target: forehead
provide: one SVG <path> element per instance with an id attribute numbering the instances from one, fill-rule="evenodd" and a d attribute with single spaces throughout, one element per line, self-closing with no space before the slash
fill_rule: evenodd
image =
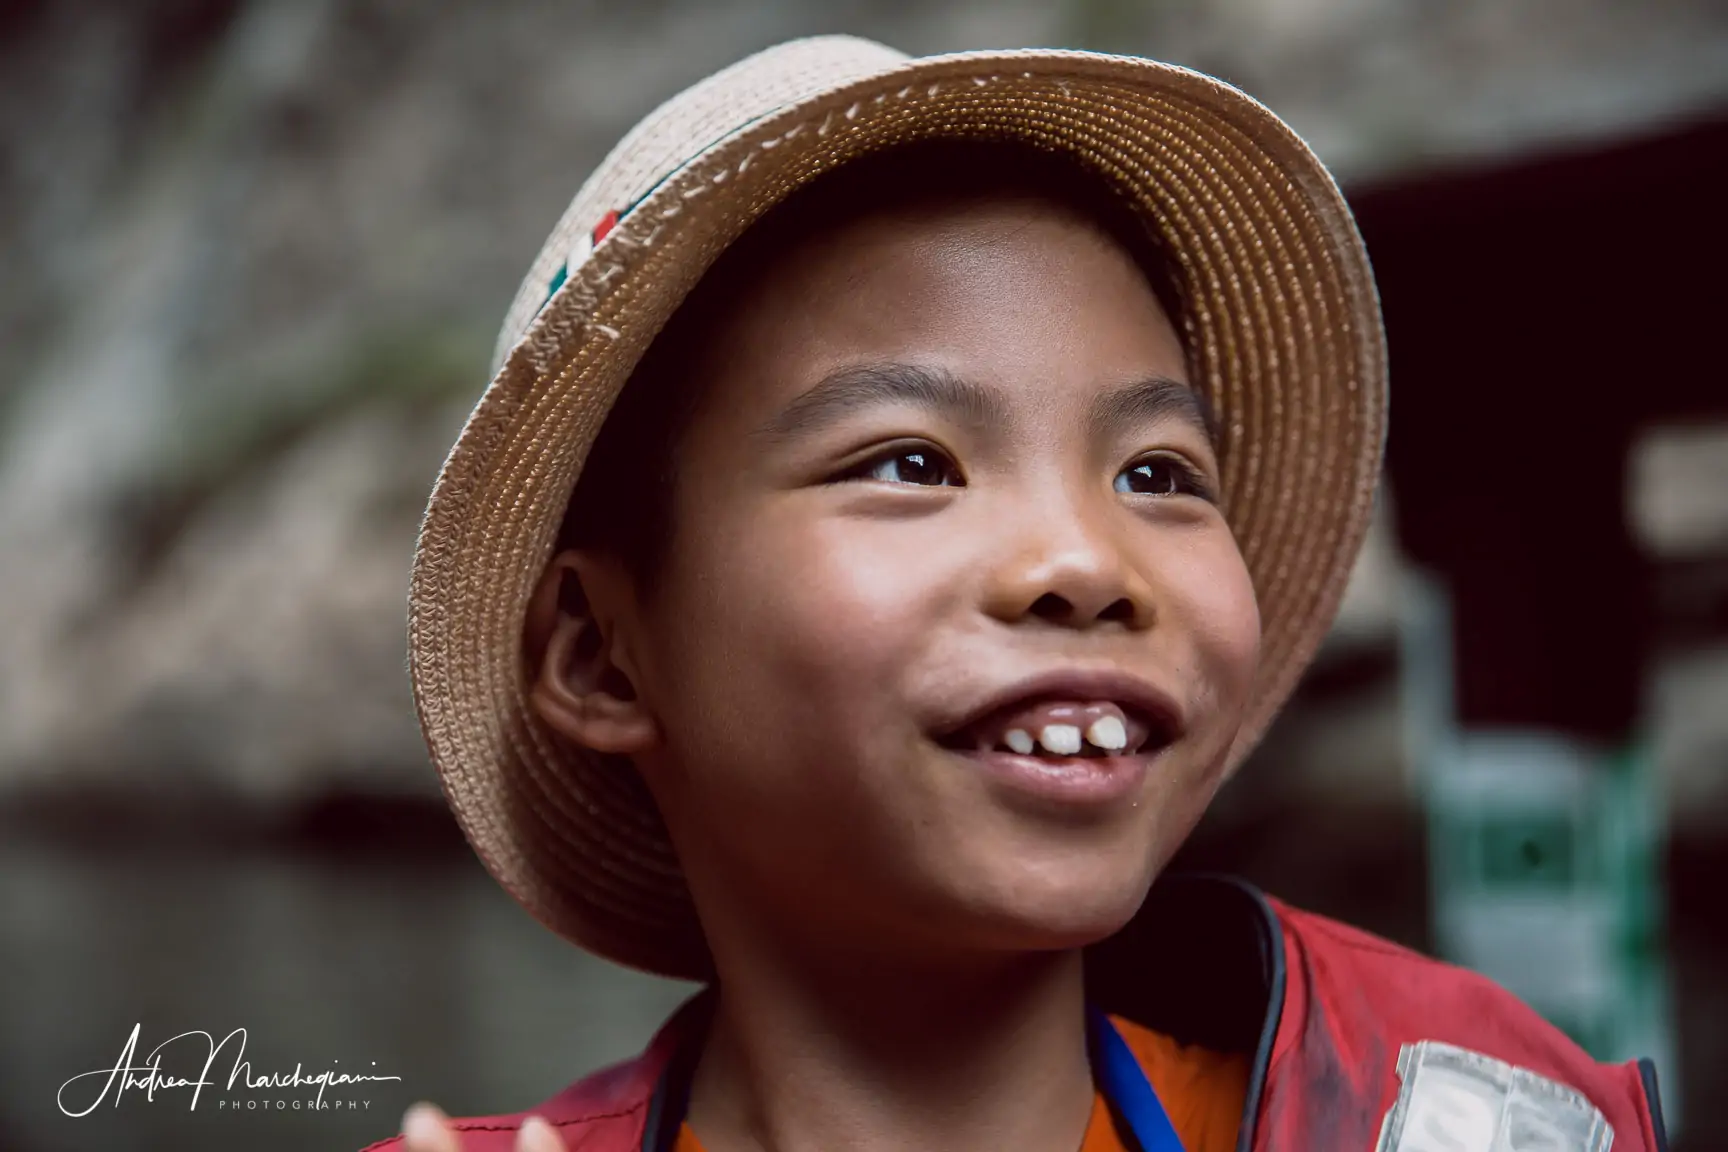
<path id="1" fill-rule="evenodd" d="M 1141 265 L 1103 227 L 1068 203 L 1019 191 L 918 200 L 855 213 L 756 248 L 748 264 L 731 268 L 708 333 L 707 382 L 727 409 L 782 404 L 818 380 L 855 364 L 905 360 L 935 366 L 984 386 L 1022 391 L 1041 382 L 1045 394 L 1154 376 L 1186 381 L 1182 346 Z"/>

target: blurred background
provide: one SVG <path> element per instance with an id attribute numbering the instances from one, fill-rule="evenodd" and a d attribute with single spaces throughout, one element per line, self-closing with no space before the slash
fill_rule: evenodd
<path id="1" fill-rule="evenodd" d="M 1491 972 L 1606 1059 L 1655 1058 L 1680 1149 L 1728 1148 L 1728 922 L 1719 893 L 1728 879 L 1728 394 L 1719 343 L 1728 195 L 1728 10 L 1714 0 L 1008 0 L 644 0 L 628 5 L 337 0 L 12 1 L 0 16 L 0 1149 L 354 1148 L 390 1134 L 409 1101 L 432 1097 L 457 1114 L 518 1110 L 639 1045 L 689 989 L 591 961 L 532 922 L 483 874 L 442 805 L 416 729 L 403 668 L 405 585 L 415 525 L 438 464 L 481 385 L 495 329 L 528 261 L 588 170 L 632 122 L 681 87 L 759 47 L 800 34 L 853 31 L 918 54 L 981 47 L 1075 46 L 1152 55 L 1223 76 L 1279 110 L 1334 168 L 1358 212 L 1387 305 L 1394 386 L 1390 484 L 1339 625 L 1300 693 L 1184 853 L 1189 865 L 1238 871 L 1283 897 Z M 144 1053 L 176 1032 L 244 1028 L 254 1069 L 372 1071 L 402 1078 L 336 1094 L 369 1102 L 353 1112 L 231 1111 L 176 1091 L 67 1118 L 55 1095 L 72 1075 L 113 1066 L 134 1024 Z"/>

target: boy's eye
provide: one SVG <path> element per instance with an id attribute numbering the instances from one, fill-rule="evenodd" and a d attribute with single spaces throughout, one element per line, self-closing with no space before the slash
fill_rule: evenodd
<path id="1" fill-rule="evenodd" d="M 956 464 L 942 452 L 928 446 L 921 445 L 897 450 L 875 457 L 847 473 L 843 479 L 864 479 L 927 486 L 965 486 Z"/>
<path id="2" fill-rule="evenodd" d="M 1210 500 L 1211 494 L 1204 478 L 1198 471 L 1180 459 L 1172 456 L 1160 455 L 1142 459 L 1124 469 L 1117 475 L 1114 485 L 1116 492 L 1158 496 L 1194 495 Z"/>

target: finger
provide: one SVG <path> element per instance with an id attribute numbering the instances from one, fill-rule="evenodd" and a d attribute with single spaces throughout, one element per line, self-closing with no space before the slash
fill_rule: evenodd
<path id="1" fill-rule="evenodd" d="M 519 1131 L 515 1152 L 564 1152 L 564 1145 L 551 1124 L 538 1116 L 531 1116 L 524 1122 Z"/>
<path id="2" fill-rule="evenodd" d="M 403 1118 L 404 1152 L 462 1152 L 454 1130 L 449 1126 L 449 1117 L 433 1104 L 423 1101 L 415 1104 L 408 1109 Z"/>

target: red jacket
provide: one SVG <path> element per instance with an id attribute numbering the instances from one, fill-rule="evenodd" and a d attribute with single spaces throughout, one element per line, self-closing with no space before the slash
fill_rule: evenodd
<path id="1" fill-rule="evenodd" d="M 1539 1129 L 1572 1131 L 1574 1143 L 1529 1145 L 1604 1152 L 1609 1128 L 1613 1152 L 1666 1152 L 1653 1068 L 1648 1061 L 1601 1065 L 1515 997 L 1481 976 L 1431 959 L 1334 921 L 1290 907 L 1236 881 L 1211 876 L 1161 880 L 1134 923 L 1087 954 L 1088 994 L 1099 1006 L 1189 1043 L 1254 1053 L 1239 1152 L 1398 1152 L 1403 1149 L 1490 1147 L 1470 1134 L 1525 1109 Z M 676 1011 L 639 1056 L 583 1078 L 528 1112 L 456 1120 L 466 1152 L 511 1152 L 518 1124 L 532 1112 L 552 1122 L 572 1152 L 661 1152 L 672 1147 L 703 1018 L 704 995 Z M 1470 1117 L 1476 1101 L 1455 1096 L 1459 1068 L 1521 1101 Z M 366 1152 L 399 1148 L 400 1136 L 370 1145 Z"/>

